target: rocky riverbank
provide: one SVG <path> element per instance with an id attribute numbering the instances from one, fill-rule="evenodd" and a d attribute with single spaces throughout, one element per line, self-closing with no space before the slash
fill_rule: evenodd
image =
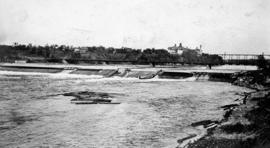
<path id="1" fill-rule="evenodd" d="M 270 147 L 270 75 L 269 70 L 260 70 L 256 71 L 251 71 L 236 73 L 233 76 L 233 80 L 232 84 L 250 88 L 254 90 L 253 92 L 240 94 L 243 97 L 240 99 L 236 99 L 234 104 L 230 104 L 219 108 L 224 110 L 224 115 L 222 120 L 218 121 L 212 121 L 208 120 L 195 123 L 191 124 L 194 128 L 201 129 L 202 132 L 196 135 L 191 135 L 188 137 L 178 140 L 178 148 L 188 147 L 189 148 L 257 148 L 266 148 Z"/>

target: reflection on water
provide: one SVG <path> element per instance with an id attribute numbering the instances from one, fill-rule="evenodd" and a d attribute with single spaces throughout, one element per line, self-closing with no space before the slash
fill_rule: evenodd
<path id="1" fill-rule="evenodd" d="M 40 146 L 63 147 L 175 147 L 177 139 L 187 135 L 186 128 L 193 122 L 206 119 L 221 119 L 222 111 L 218 109 L 218 106 L 227 104 L 233 101 L 236 97 L 234 92 L 249 91 L 247 89 L 234 86 L 227 83 L 211 82 L 189 82 L 157 80 L 148 81 L 133 79 L 95 79 L 87 77 L 78 78 L 74 77 L 61 78 L 42 75 L 1 75 L 0 80 L 0 147 L 35 147 Z M 71 97 L 62 96 L 58 94 L 77 91 L 92 91 L 112 93 L 120 94 L 114 98 L 117 102 L 123 102 L 118 105 L 75 105 L 70 103 Z"/>

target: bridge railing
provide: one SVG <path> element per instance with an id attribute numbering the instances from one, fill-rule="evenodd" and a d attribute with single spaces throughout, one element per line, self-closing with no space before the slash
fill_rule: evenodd
<path id="1" fill-rule="evenodd" d="M 258 63 L 257 64 L 258 60 L 258 57 L 262 55 L 250 54 L 217 54 L 223 58 L 223 60 L 224 64 L 228 64 L 233 65 L 233 64 L 238 65 L 257 65 Z M 262 54 L 266 60 L 270 61 L 270 55 L 266 55 Z"/>
<path id="2" fill-rule="evenodd" d="M 251 60 L 258 59 L 258 55 L 259 56 L 263 55 L 265 59 L 270 59 L 270 55 L 260 54 L 262 55 L 256 54 L 216 54 L 222 57 L 224 61 L 225 60 L 246 60 L 253 59 Z"/>

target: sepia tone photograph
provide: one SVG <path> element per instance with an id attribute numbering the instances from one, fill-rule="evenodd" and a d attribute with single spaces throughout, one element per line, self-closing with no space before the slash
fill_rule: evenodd
<path id="1" fill-rule="evenodd" d="M 270 148 L 270 0 L 264 0 L 0 0 L 0 148 Z"/>

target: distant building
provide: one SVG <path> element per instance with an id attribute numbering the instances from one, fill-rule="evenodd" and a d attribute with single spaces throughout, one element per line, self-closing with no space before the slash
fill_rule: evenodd
<path id="1" fill-rule="evenodd" d="M 79 53 L 82 58 L 88 58 L 89 57 L 91 53 L 88 52 L 88 48 L 86 47 L 80 47 L 82 48 L 78 48 L 74 50 L 75 52 Z"/>
<path id="2" fill-rule="evenodd" d="M 198 47 L 195 48 L 195 50 L 197 53 L 197 54 L 201 55 L 202 53 L 202 45 L 200 45 L 198 49 Z"/>
<path id="3" fill-rule="evenodd" d="M 202 46 L 200 44 L 200 48 L 196 47 L 197 48 L 193 49 L 187 47 L 183 47 L 181 42 L 177 47 L 176 43 L 174 46 L 170 47 L 168 47 L 168 52 L 172 54 L 177 54 L 181 55 L 183 52 L 192 50 L 197 52 L 198 55 L 201 55 L 202 53 L 202 48 L 201 50 Z"/>
<path id="4" fill-rule="evenodd" d="M 27 60 L 15 60 L 14 63 L 20 64 L 24 64 L 27 63 Z"/>
<path id="5" fill-rule="evenodd" d="M 168 47 L 168 49 L 169 53 L 174 54 L 182 54 L 183 50 L 182 44 L 180 43 L 178 47 L 175 43 L 175 45 L 171 47 Z"/>
<path id="6" fill-rule="evenodd" d="M 76 48 L 74 50 L 75 53 L 80 53 L 80 49 Z"/>
<path id="7" fill-rule="evenodd" d="M 80 51 L 80 54 L 84 54 L 88 52 L 88 48 L 86 47 L 81 47 L 79 51 Z"/>

